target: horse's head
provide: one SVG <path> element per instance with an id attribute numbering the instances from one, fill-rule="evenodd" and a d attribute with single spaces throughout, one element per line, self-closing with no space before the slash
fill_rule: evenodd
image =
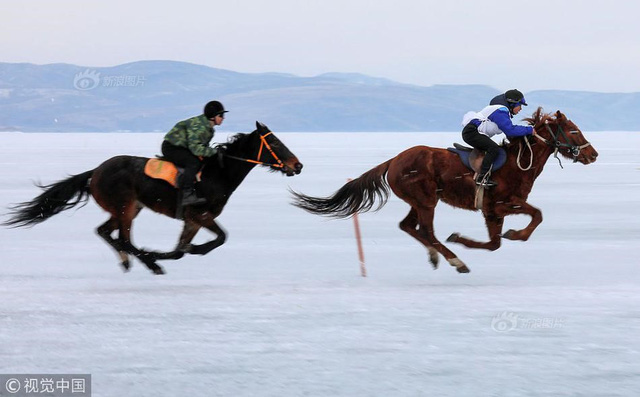
<path id="1" fill-rule="evenodd" d="M 256 160 L 270 166 L 273 171 L 279 171 L 289 176 L 293 176 L 301 173 L 303 166 L 298 159 L 286 146 L 281 140 L 277 138 L 267 126 L 260 122 L 256 121 L 256 130 L 251 134 L 258 134 L 260 141 L 260 146 Z"/>
<path id="2" fill-rule="evenodd" d="M 259 122 L 256 122 L 257 129 L 249 134 L 238 134 L 231 138 L 228 143 L 219 146 L 224 152 L 226 157 L 239 161 L 271 167 L 271 171 L 279 171 L 288 176 L 293 176 L 300 173 L 303 167 L 296 156 L 271 132 L 267 126 Z"/>
<path id="3" fill-rule="evenodd" d="M 596 161 L 598 153 L 586 139 L 579 128 L 561 112 L 559 110 L 553 114 L 544 114 L 540 106 L 533 114 L 531 118 L 526 118 L 525 121 L 534 126 L 539 140 L 552 147 L 564 157 L 583 164 L 589 164 Z"/>

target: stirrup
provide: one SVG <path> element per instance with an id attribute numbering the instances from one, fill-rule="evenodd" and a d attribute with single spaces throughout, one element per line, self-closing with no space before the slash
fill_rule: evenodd
<path id="1" fill-rule="evenodd" d="M 476 177 L 475 181 L 476 185 L 486 188 L 489 188 L 497 186 L 496 182 L 490 179 L 489 175 L 491 175 L 488 173 L 486 174 L 480 174 Z"/>

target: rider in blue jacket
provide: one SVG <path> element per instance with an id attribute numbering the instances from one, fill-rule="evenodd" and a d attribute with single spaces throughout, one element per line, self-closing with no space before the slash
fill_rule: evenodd
<path id="1" fill-rule="evenodd" d="M 530 135 L 535 132 L 532 126 L 513 125 L 512 117 L 520 112 L 523 105 L 527 106 L 524 96 L 519 90 L 512 89 L 492 99 L 489 106 L 476 113 L 470 112 L 466 114 L 463 123 L 462 139 L 474 148 L 486 151 L 480 171 L 476 178 L 476 184 L 486 187 L 496 186 L 495 182 L 489 179 L 489 173 L 493 162 L 500 152 L 500 146 L 489 137 L 503 133 L 509 138 L 514 137 Z"/>

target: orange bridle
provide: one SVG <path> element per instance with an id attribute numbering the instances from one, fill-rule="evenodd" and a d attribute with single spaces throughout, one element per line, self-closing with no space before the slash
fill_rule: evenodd
<path id="1" fill-rule="evenodd" d="M 266 165 L 277 168 L 284 168 L 285 166 L 283 162 L 279 158 L 273 150 L 266 140 L 266 137 L 273 133 L 269 132 L 264 135 L 260 135 L 261 143 L 256 159 L 256 160 L 242 158 L 226 154 L 224 155 L 227 157 L 242 161 L 260 165 Z M 263 149 L 266 147 L 276 161 L 276 163 L 267 163 L 260 160 L 262 155 Z"/>

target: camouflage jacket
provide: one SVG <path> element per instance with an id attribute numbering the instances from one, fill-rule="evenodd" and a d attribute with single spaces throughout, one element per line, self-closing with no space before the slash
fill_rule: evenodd
<path id="1" fill-rule="evenodd" d="M 195 156 L 211 157 L 216 153 L 215 149 L 209 146 L 210 142 L 214 135 L 215 131 L 210 125 L 209 121 L 203 114 L 178 122 L 165 136 L 163 139 L 176 146 L 188 148 Z"/>

